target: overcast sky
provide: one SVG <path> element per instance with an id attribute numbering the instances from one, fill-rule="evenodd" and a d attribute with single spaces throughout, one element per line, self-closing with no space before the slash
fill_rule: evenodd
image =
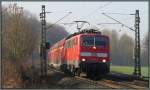
<path id="1" fill-rule="evenodd" d="M 7 6 L 10 4 L 17 3 L 18 6 L 22 6 L 25 10 L 27 10 L 35 16 L 36 16 L 39 21 L 39 14 L 41 11 L 41 5 L 46 5 L 46 11 L 48 12 L 52 12 L 54 13 L 47 14 L 46 21 L 52 23 L 54 23 L 61 18 L 66 15 L 69 11 L 73 13 L 59 22 L 57 23 L 60 24 L 62 26 L 64 26 L 69 33 L 73 33 L 77 31 L 76 26 L 76 24 L 70 25 L 64 25 L 60 23 L 70 23 L 76 20 L 84 20 L 88 21 L 91 25 L 91 26 L 95 26 L 99 28 L 101 29 L 99 30 L 106 29 L 115 29 L 121 35 L 122 33 L 126 33 L 131 36 L 134 37 L 134 33 L 135 32 L 131 31 L 125 27 L 123 27 L 120 25 L 103 25 L 96 25 L 99 23 L 116 23 L 115 21 L 107 17 L 102 14 L 103 12 L 121 22 L 125 24 L 130 27 L 134 28 L 134 19 L 135 19 L 134 15 L 125 15 L 115 14 L 111 14 L 109 13 L 134 14 L 136 9 L 139 9 L 140 17 L 141 21 L 140 23 L 140 27 L 141 39 L 143 39 L 148 30 L 148 2 L 113 2 L 115 1 L 109 2 L 101 2 L 103 1 L 95 2 L 53 2 L 55 1 L 51 2 L 23 2 L 19 1 L 21 2 L 2 2 L 2 5 Z M 88 27 L 88 24 L 85 24 L 84 28 Z M 120 30 L 121 28 L 121 32 Z"/>

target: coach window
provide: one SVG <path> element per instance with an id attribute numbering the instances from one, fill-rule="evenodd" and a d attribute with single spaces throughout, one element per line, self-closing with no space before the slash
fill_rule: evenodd
<path id="1" fill-rule="evenodd" d="M 72 47 L 75 45 L 75 39 L 72 39 L 72 43 L 71 41 Z"/>
<path id="2" fill-rule="evenodd" d="M 71 41 L 71 46 L 69 47 L 73 47 L 73 38 Z"/>
<path id="3" fill-rule="evenodd" d="M 65 45 L 66 48 L 68 48 L 68 42 L 66 42 Z"/>
<path id="4" fill-rule="evenodd" d="M 69 39 L 66 43 L 66 48 L 69 48 L 70 46 L 70 41 Z"/>
<path id="5" fill-rule="evenodd" d="M 77 45 L 77 38 L 74 39 L 74 44 Z"/>
<path id="6" fill-rule="evenodd" d="M 77 45 L 78 39 L 79 38 L 75 38 L 75 45 Z"/>
<path id="7" fill-rule="evenodd" d="M 70 48 L 70 40 L 66 43 L 68 43 L 68 46 L 66 47 Z"/>
<path id="8" fill-rule="evenodd" d="M 72 39 L 70 43 L 71 43 L 71 47 L 73 47 L 74 42 L 73 44 L 74 39 Z"/>
<path id="9" fill-rule="evenodd" d="M 67 43 L 65 43 L 65 48 L 67 48 Z"/>
<path id="10" fill-rule="evenodd" d="M 70 40 L 70 49 L 72 46 L 72 40 Z"/>
<path id="11" fill-rule="evenodd" d="M 68 46 L 66 47 L 70 48 L 70 40 L 66 43 L 68 43 Z"/>
<path id="12" fill-rule="evenodd" d="M 75 39 L 73 39 L 72 41 L 73 47 L 75 44 Z"/>
<path id="13" fill-rule="evenodd" d="M 68 42 L 68 48 L 70 48 L 70 39 Z"/>

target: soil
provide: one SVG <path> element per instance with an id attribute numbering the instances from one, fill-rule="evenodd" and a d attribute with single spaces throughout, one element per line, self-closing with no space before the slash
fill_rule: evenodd
<path id="1" fill-rule="evenodd" d="M 28 89 L 29 87 L 32 88 L 30 87 L 35 88 L 42 88 L 46 89 L 44 88 L 48 89 L 46 88 L 51 89 L 91 89 L 89 88 L 93 89 L 98 88 L 102 88 L 102 86 L 95 86 L 86 82 L 78 80 L 75 78 L 69 75 L 65 74 L 64 73 L 51 70 L 49 70 L 48 73 L 47 77 L 45 79 L 41 80 L 38 79 L 36 83 L 35 82 L 33 86 L 29 86 Z"/>
<path id="2" fill-rule="evenodd" d="M 7 73 L 3 72 L 4 75 L 2 76 L 5 76 L 3 81 L 4 81 L 3 84 L 3 88 L 24 88 L 29 89 L 27 88 L 34 89 L 40 89 L 38 88 L 47 89 L 87 89 L 92 88 L 90 89 L 99 88 L 103 88 L 100 86 L 95 86 L 84 81 L 78 80 L 70 75 L 65 74 L 61 72 L 52 70 L 49 69 L 48 72 L 47 76 L 43 78 L 40 77 L 40 73 L 39 73 L 40 71 L 39 66 L 41 64 L 37 64 L 35 68 L 27 71 L 30 71 L 28 72 L 29 74 L 30 80 L 26 80 L 24 81 L 20 78 L 17 76 L 16 75 L 14 71 L 13 74 L 11 70 L 11 74 L 10 71 L 11 69 L 12 71 L 12 67 L 10 67 L 7 69 L 6 67 L 2 69 L 6 69 L 3 71 L 6 71 L 10 73 L 5 74 Z M 8 66 L 9 64 L 10 63 L 5 64 Z M 13 76 L 14 75 L 16 76 Z"/>

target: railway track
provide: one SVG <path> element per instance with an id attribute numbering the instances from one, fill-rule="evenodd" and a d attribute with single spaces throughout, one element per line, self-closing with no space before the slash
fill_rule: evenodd
<path id="1" fill-rule="evenodd" d="M 97 81 L 89 79 L 90 78 L 83 77 L 83 75 L 82 74 L 80 78 L 79 76 L 72 77 L 71 76 L 72 80 L 71 82 L 79 80 L 77 81 L 82 82 L 83 82 L 88 84 L 89 86 L 90 87 L 94 89 L 100 88 L 103 89 L 101 88 L 108 89 L 145 89 L 149 87 L 147 87 L 142 85 L 138 85 L 138 84 L 134 82 L 125 81 L 121 80 L 123 81 L 119 80 L 121 81 L 116 81 L 109 79 L 106 78 L 105 80 L 105 78 Z M 56 72 L 63 73 L 63 72 L 57 69 L 53 69 L 55 68 L 51 69 Z"/>
<path id="2" fill-rule="evenodd" d="M 107 85 L 103 83 L 101 83 L 97 81 L 95 81 L 88 79 L 76 76 L 75 77 L 76 79 L 81 81 L 85 81 L 84 82 L 89 84 L 91 86 L 92 84 L 92 87 L 97 88 L 104 88 L 108 89 L 109 88 L 110 89 L 117 88 L 113 86 L 107 84 Z"/>
<path id="3" fill-rule="evenodd" d="M 84 87 L 84 89 L 87 88 L 87 89 L 90 88 L 94 89 L 99 88 L 107 88 L 109 87 L 102 84 L 103 85 L 101 85 L 94 81 L 86 78 L 80 77 L 77 76 L 73 77 L 70 75 L 66 75 L 68 76 L 73 79 L 69 81 L 72 82 L 76 81 L 81 82 L 85 84 L 88 84 L 90 86 Z M 63 74 L 65 73 L 57 69 L 52 68 L 51 70 L 53 70 L 55 72 L 59 72 L 59 73 Z M 110 86 L 110 88 L 111 88 L 111 87 Z"/>
<path id="4" fill-rule="evenodd" d="M 103 86 L 103 88 L 117 89 L 146 89 L 146 87 L 136 85 L 130 82 L 123 81 L 121 82 L 114 81 L 110 80 L 104 79 L 97 81 L 92 80 L 85 78 L 76 76 L 75 78 L 80 79 L 78 80 L 83 80 L 87 82 L 89 82 L 89 84 L 92 84 L 96 86 Z"/>
<path id="5" fill-rule="evenodd" d="M 113 88 L 123 88 L 132 89 L 130 88 L 135 89 L 145 89 L 146 87 L 136 85 L 129 82 L 124 81 L 120 82 L 113 81 L 109 80 L 101 80 L 102 83 L 110 84 L 114 86 L 118 86 Z"/>

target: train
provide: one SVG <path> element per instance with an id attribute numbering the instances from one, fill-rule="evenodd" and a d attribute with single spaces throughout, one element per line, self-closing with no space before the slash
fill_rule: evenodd
<path id="1" fill-rule="evenodd" d="M 105 35 L 101 35 L 103 34 L 98 30 L 92 29 L 85 29 L 70 35 L 67 37 L 57 42 L 57 43 L 50 47 L 50 49 L 48 52 L 48 65 L 60 68 L 63 72 L 67 73 L 68 72 L 72 73 L 73 76 L 80 76 L 81 73 L 85 73 L 88 77 L 95 77 L 108 74 L 110 71 L 110 50 L 109 37 Z"/>

